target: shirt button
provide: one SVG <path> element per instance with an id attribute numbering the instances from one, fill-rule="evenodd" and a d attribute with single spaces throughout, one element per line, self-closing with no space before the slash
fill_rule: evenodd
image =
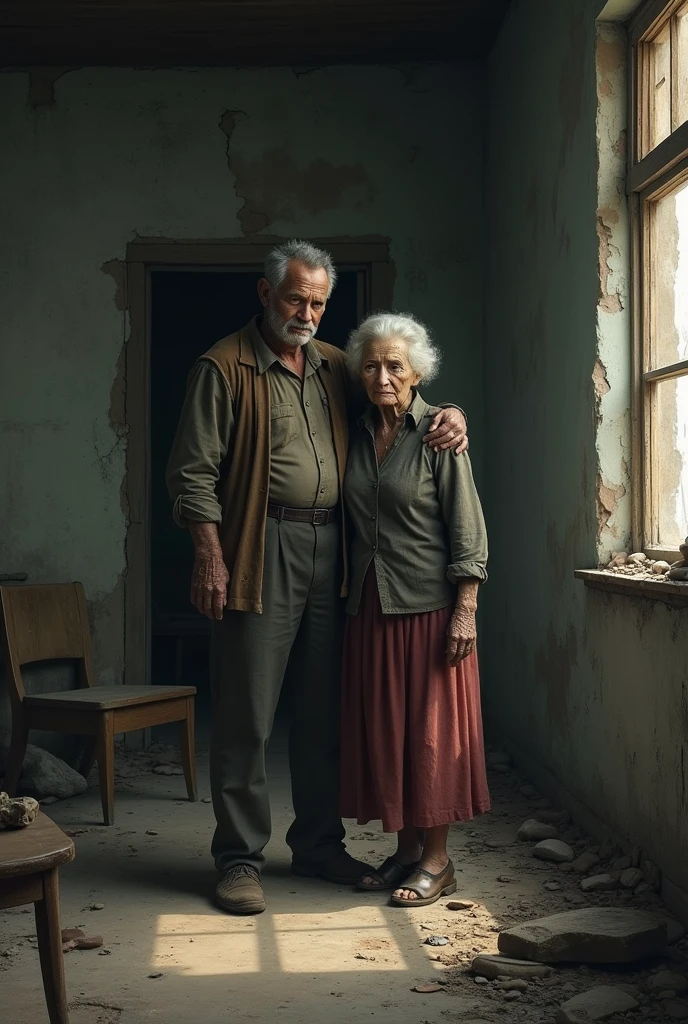
<path id="1" fill-rule="evenodd" d="M 319 464 L 324 464 L 324 459 L 322 458 L 320 458 L 319 462 L 321 463 Z"/>
<path id="2" fill-rule="evenodd" d="M 378 488 L 378 486 L 377 482 L 376 482 L 372 484 L 374 490 Z"/>
<path id="3" fill-rule="evenodd" d="M 308 401 L 306 401 L 305 404 L 306 407 L 309 407 L 310 406 L 310 402 Z"/>
<path id="4" fill-rule="evenodd" d="M 323 488 L 320 489 L 320 494 L 324 494 L 325 493 L 325 489 Z"/>
<path id="5" fill-rule="evenodd" d="M 377 515 L 375 514 L 373 514 L 371 518 L 373 519 L 371 520 L 375 520 L 377 519 Z"/>

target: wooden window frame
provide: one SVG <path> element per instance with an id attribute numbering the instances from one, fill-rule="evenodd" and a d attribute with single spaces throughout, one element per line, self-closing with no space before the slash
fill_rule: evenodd
<path id="1" fill-rule="evenodd" d="M 653 485 L 659 476 L 652 441 L 653 407 L 656 383 L 688 374 L 688 360 L 656 368 L 650 365 L 651 320 L 649 291 L 651 279 L 650 241 L 652 220 L 656 202 L 688 181 L 688 121 L 680 125 L 672 124 L 672 134 L 643 156 L 650 129 L 649 119 L 650 101 L 649 49 L 651 43 L 670 21 L 675 26 L 674 15 L 684 7 L 686 0 L 649 0 L 629 23 L 629 141 L 626 191 L 629 198 L 632 246 L 633 342 L 632 371 L 632 431 L 633 545 L 635 550 L 643 550 L 649 557 L 673 561 L 678 558 L 677 550 L 664 548 L 654 539 L 658 517 L 658 488 Z M 672 75 L 672 111 L 675 110 L 675 80 Z"/>
<path id="2" fill-rule="evenodd" d="M 151 649 L 150 580 L 150 340 L 151 313 L 150 271 L 169 269 L 209 270 L 216 269 L 261 270 L 268 251 L 286 238 L 272 237 L 260 242 L 239 240 L 191 241 L 168 239 L 138 239 L 127 246 L 127 286 L 130 326 L 126 355 L 126 393 L 127 461 L 124 487 L 129 509 L 126 539 L 125 612 L 125 684 L 139 685 L 150 681 Z M 391 308 L 395 274 L 387 240 L 365 238 L 346 240 L 313 238 L 313 243 L 325 249 L 342 269 L 362 269 L 365 274 L 365 311 Z M 142 746 L 142 736 L 130 734 L 130 746 Z"/>

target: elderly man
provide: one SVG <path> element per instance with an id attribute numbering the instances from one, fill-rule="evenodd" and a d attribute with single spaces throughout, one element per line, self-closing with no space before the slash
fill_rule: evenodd
<path id="1" fill-rule="evenodd" d="M 295 819 L 287 835 L 294 874 L 353 885 L 367 868 L 347 853 L 339 810 L 339 691 L 343 606 L 347 583 L 347 556 L 341 520 L 340 494 L 347 456 L 349 411 L 355 402 L 343 352 L 314 338 L 337 277 L 331 257 L 308 243 L 293 241 L 271 250 L 257 290 L 264 314 L 211 348 L 193 367 L 166 476 L 177 522 L 190 530 L 195 552 L 191 589 L 192 604 L 212 621 L 211 666 L 213 717 L 210 769 L 216 829 L 211 849 L 220 875 L 216 890 L 217 905 L 232 913 L 259 913 L 266 907 L 260 877 L 271 826 L 266 774 L 266 750 L 283 681 L 291 690 L 290 766 Z M 466 447 L 465 420 L 459 409 L 444 409 L 436 418 L 426 439 L 434 447 Z"/>

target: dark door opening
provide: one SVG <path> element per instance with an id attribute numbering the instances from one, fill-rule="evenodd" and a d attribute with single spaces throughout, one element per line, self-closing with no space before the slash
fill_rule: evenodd
<path id="1" fill-rule="evenodd" d="M 187 375 L 196 359 L 221 338 L 245 325 L 260 309 L 255 287 L 261 275 L 260 270 L 223 268 L 216 270 L 150 270 L 151 321 L 150 466 L 151 515 L 151 682 L 160 683 L 181 682 L 199 687 L 199 710 L 207 706 L 209 623 L 190 605 L 189 592 L 193 553 L 189 535 L 174 524 L 165 484 L 165 469 L 184 396 Z M 365 274 L 362 268 L 339 267 L 339 282 L 329 302 L 319 330 L 319 337 L 342 348 L 365 309 Z"/>

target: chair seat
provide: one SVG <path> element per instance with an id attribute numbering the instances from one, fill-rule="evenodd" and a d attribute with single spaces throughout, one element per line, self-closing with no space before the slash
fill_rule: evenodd
<path id="1" fill-rule="evenodd" d="M 112 685 L 28 695 L 24 699 L 24 704 L 33 707 L 49 707 L 76 710 L 108 710 L 147 703 L 153 703 L 194 696 L 197 688 L 186 686 L 162 686 L 152 685 L 146 686 Z"/>
<path id="2" fill-rule="evenodd" d="M 35 821 L 25 829 L 0 831 L 0 879 L 38 873 L 51 869 L 74 859 L 74 842 L 50 819 L 41 811 Z"/>

